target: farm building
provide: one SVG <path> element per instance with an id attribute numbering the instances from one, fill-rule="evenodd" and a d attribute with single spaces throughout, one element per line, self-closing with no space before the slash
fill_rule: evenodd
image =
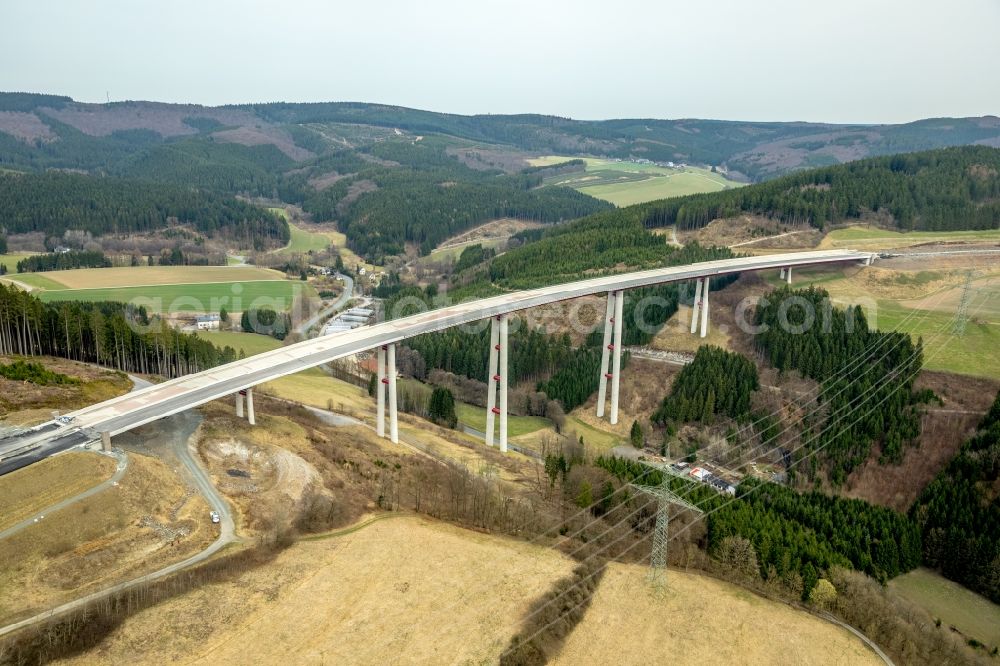
<path id="1" fill-rule="evenodd" d="M 210 314 L 208 315 L 200 315 L 196 317 L 196 328 L 199 330 L 216 330 L 220 328 L 220 316 L 217 314 Z"/>

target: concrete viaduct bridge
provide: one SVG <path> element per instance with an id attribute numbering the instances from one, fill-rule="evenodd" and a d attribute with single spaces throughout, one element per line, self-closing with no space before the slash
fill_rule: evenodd
<path id="1" fill-rule="evenodd" d="M 398 442 L 395 357 L 396 344 L 411 337 L 490 318 L 491 325 L 486 442 L 493 446 L 495 423 L 499 420 L 499 449 L 507 451 L 507 358 L 508 316 L 516 311 L 585 296 L 608 293 L 597 415 L 603 417 L 610 382 L 610 422 L 617 423 L 621 358 L 624 292 L 630 289 L 696 279 L 696 298 L 691 324 L 692 335 L 699 327 L 702 338 L 707 333 L 709 281 L 714 277 L 745 271 L 778 270 L 790 283 L 792 267 L 853 263 L 870 264 L 876 255 L 852 250 L 827 250 L 727 259 L 600 277 L 471 301 L 306 341 L 145 388 L 68 414 L 67 424 L 51 429 L 48 437 L 61 437 L 69 441 L 96 438 L 98 432 L 106 448 L 110 448 L 110 436 L 226 396 L 236 395 L 237 413 L 243 416 L 245 395 L 247 419 L 254 423 L 253 386 L 366 350 L 377 349 L 378 361 L 377 434 L 385 436 L 385 410 L 388 401 L 389 439 Z"/>

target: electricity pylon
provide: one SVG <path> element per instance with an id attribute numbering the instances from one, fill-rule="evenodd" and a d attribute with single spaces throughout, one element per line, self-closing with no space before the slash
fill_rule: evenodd
<path id="1" fill-rule="evenodd" d="M 966 272 L 966 278 L 956 317 L 955 323 L 953 327 L 953 332 L 960 336 L 964 335 L 966 326 L 968 319 L 968 308 L 971 292 L 971 284 L 976 271 L 970 270 Z"/>
<path id="2" fill-rule="evenodd" d="M 669 488 L 669 473 L 664 465 L 658 465 L 646 462 L 645 464 L 649 465 L 661 471 L 662 480 L 658 486 L 635 484 L 629 484 L 641 492 L 657 497 L 657 511 L 653 535 L 651 554 L 649 579 L 655 587 L 661 588 L 665 582 L 669 536 L 668 528 L 669 524 L 669 506 L 673 504 L 700 513 L 704 513 L 700 508 L 682 499 Z"/>

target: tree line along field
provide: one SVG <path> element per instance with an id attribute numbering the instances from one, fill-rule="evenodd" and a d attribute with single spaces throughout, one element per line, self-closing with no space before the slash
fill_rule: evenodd
<path id="1" fill-rule="evenodd" d="M 32 255 L 34 253 L 18 252 L 11 252 L 13 253 L 0 254 L 0 265 L 6 266 L 7 273 L 11 274 L 18 272 L 17 266 L 18 262 Z"/>
<path id="2" fill-rule="evenodd" d="M 1000 242 L 1000 230 L 960 231 L 918 231 L 902 232 L 876 227 L 865 227 L 856 225 L 831 231 L 819 245 L 819 249 L 835 249 L 846 248 L 871 251 L 899 248 L 932 243 L 946 243 L 963 242 L 967 243 L 984 242 Z"/>
<path id="3" fill-rule="evenodd" d="M 143 305 L 151 313 L 185 312 L 196 313 L 217 313 L 222 306 L 233 312 L 255 307 L 269 307 L 276 310 L 288 310 L 296 297 L 312 295 L 314 289 L 306 283 L 283 280 L 263 280 L 196 284 L 155 285 L 131 287 L 96 289 L 79 289 L 55 291 L 47 290 L 36 292 L 42 302 L 76 301 L 81 302 L 97 302 L 110 301 Z"/>
<path id="4" fill-rule="evenodd" d="M 284 280 L 285 275 L 277 271 L 249 266 L 136 266 L 134 267 L 92 268 L 52 271 L 43 274 L 19 274 L 17 281 L 42 288 L 56 290 L 96 289 L 145 286 L 156 286 L 203 283 L 228 283 L 245 281 Z"/>
<path id="5" fill-rule="evenodd" d="M 889 582 L 889 587 L 903 597 L 925 608 L 945 625 L 955 627 L 964 634 L 990 645 L 1000 644 L 1000 606 L 929 569 L 919 568 L 896 578 Z"/>
<path id="6" fill-rule="evenodd" d="M 284 275 L 277 271 L 249 266 L 140 266 L 134 267 L 84 269 L 20 274 L 7 280 L 29 287 L 43 302 L 73 301 L 80 302 L 96 302 L 115 301 L 145 305 L 149 313 L 186 312 L 217 312 L 221 306 L 234 312 L 249 308 L 257 301 L 257 305 L 267 305 L 277 309 L 289 309 L 295 296 L 312 296 L 314 289 L 305 282 L 286 280 Z"/>
<path id="7" fill-rule="evenodd" d="M 858 276 L 849 275 L 842 269 L 798 269 L 793 274 L 793 286 L 800 287 L 814 285 L 827 290 L 836 303 L 862 303 L 870 326 L 884 331 L 897 330 L 908 333 L 915 340 L 922 338 L 924 342 L 924 368 L 987 378 L 1000 378 L 1000 356 L 995 351 L 1000 348 L 1000 323 L 996 313 L 1000 311 L 1000 289 L 972 287 L 968 307 L 969 318 L 962 336 L 954 333 L 956 315 L 963 287 L 960 274 L 922 286 L 920 281 L 934 277 L 934 271 L 897 271 L 899 279 L 914 281 L 909 290 L 911 298 L 888 297 L 886 293 L 863 283 Z M 777 288 L 784 282 L 775 275 L 767 275 L 766 280 Z"/>
<path id="8" fill-rule="evenodd" d="M 645 202 L 670 197 L 718 191 L 742 185 L 710 170 L 688 166 L 682 168 L 667 168 L 654 165 L 594 158 L 582 158 L 586 164 L 585 171 L 554 176 L 545 179 L 545 184 L 571 187 L 585 194 L 622 206 Z M 551 166 L 575 158 L 556 156 L 545 156 L 529 160 L 533 166 Z"/>

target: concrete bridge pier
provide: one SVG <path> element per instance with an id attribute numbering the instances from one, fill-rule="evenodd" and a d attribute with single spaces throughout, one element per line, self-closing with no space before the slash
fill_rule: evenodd
<path id="1" fill-rule="evenodd" d="M 703 289 L 701 306 L 700 311 L 700 337 L 705 338 L 707 334 L 708 326 L 709 302 L 710 278 L 706 277 L 703 280 Z"/>
<path id="2" fill-rule="evenodd" d="M 784 276 L 786 279 L 786 284 L 790 285 L 792 281 L 792 267 L 788 266 L 784 271 Z"/>
<path id="3" fill-rule="evenodd" d="M 703 283 L 703 279 L 697 279 L 694 298 L 692 307 L 691 324 L 691 335 L 695 334 L 698 330 L 699 310 L 701 306 Z"/>
<path id="4" fill-rule="evenodd" d="M 609 372 L 610 353 L 615 319 L 615 305 L 616 297 L 615 292 L 611 291 L 607 295 L 607 304 L 604 325 L 601 366 L 600 370 L 598 399 L 596 413 L 598 418 L 604 418 L 608 379 L 612 376 Z"/>
<path id="5" fill-rule="evenodd" d="M 396 367 L 396 345 L 391 343 L 388 347 L 387 363 L 389 402 L 390 434 L 390 440 L 393 444 L 398 443 L 397 393 L 396 382 L 397 378 Z"/>
<path id="6" fill-rule="evenodd" d="M 609 291 L 606 311 L 602 350 L 601 373 L 599 380 L 599 390 L 596 414 L 600 418 L 604 417 L 608 383 L 610 379 L 611 387 L 611 393 L 610 424 L 616 424 L 618 420 L 619 395 L 621 364 L 621 356 L 624 294 L 620 291 Z"/>
<path id="7" fill-rule="evenodd" d="M 386 391 L 389 396 L 388 402 L 390 427 L 389 432 L 390 440 L 394 443 L 398 443 L 398 428 L 396 387 L 395 344 L 379 346 L 377 353 L 377 372 L 376 395 L 377 400 L 376 433 L 378 437 L 385 438 Z"/>
<path id="8" fill-rule="evenodd" d="M 507 452 L 508 410 L 508 315 L 504 314 L 491 318 L 490 351 L 486 422 L 486 446 L 493 446 L 496 417 L 499 416 L 499 448 L 501 452 Z"/>
<path id="9" fill-rule="evenodd" d="M 621 371 L 622 331 L 624 323 L 623 310 L 624 294 L 618 290 L 615 297 L 614 338 L 613 348 L 611 406 L 610 423 L 614 425 L 618 423 L 619 399 L 619 391 Z"/>
<path id="10" fill-rule="evenodd" d="M 236 416 L 241 419 L 244 418 L 244 403 L 243 394 L 241 391 L 237 391 L 235 395 L 236 403 Z"/>
<path id="11" fill-rule="evenodd" d="M 101 437 L 102 451 L 110 451 L 112 447 L 111 444 L 111 436 L 109 432 L 105 431 L 100 433 Z"/>
<path id="12" fill-rule="evenodd" d="M 376 433 L 378 437 L 383 438 L 385 434 L 384 429 L 385 407 L 385 393 L 384 386 L 387 381 L 386 376 L 386 346 L 380 346 L 377 351 L 377 372 L 376 395 L 377 406 L 376 423 Z"/>
<path id="13" fill-rule="evenodd" d="M 250 426 L 255 425 L 255 414 L 253 398 L 253 388 L 248 388 L 245 390 L 246 396 L 247 419 Z"/>

